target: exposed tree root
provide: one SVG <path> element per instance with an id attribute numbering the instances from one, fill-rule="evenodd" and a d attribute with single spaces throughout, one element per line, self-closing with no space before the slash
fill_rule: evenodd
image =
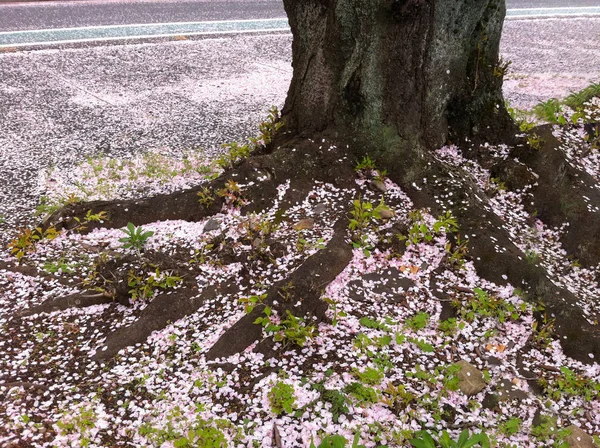
<path id="1" fill-rule="evenodd" d="M 279 311 L 279 315 L 284 315 L 287 310 L 298 316 L 311 316 L 315 324 L 323 320 L 328 306 L 321 298 L 323 291 L 348 264 L 352 257 L 352 248 L 345 240 L 346 219 L 336 225 L 334 236 L 325 248 L 310 257 L 286 279 L 279 282 L 272 287 L 262 305 L 255 308 L 226 331 L 207 353 L 206 358 L 210 360 L 231 356 L 242 351 L 260 338 L 262 329 L 253 322 L 261 316 L 265 305 L 273 307 Z"/>
<path id="2" fill-rule="evenodd" d="M 546 224 L 555 227 L 570 223 L 561 241 L 568 253 L 586 266 L 592 266 L 600 263 L 600 238 L 594 236 L 600 235 L 600 192 L 595 179 L 585 172 L 574 168 L 568 161 L 563 151 L 558 148 L 560 144 L 552 134 L 552 126 L 548 125 L 536 128 L 536 134 L 540 136 L 543 142 L 542 147 L 538 150 L 520 147 L 514 148 L 511 152 L 511 157 L 504 162 L 492 168 L 492 175 L 506 182 L 509 189 L 513 190 L 534 184 L 531 201 L 525 204 L 527 210 L 530 214 L 535 215 Z M 524 165 L 532 170 L 537 176 L 533 179 L 531 172 L 523 172 Z"/>
<path id="3" fill-rule="evenodd" d="M 189 289 L 183 289 L 171 294 L 163 294 L 154 298 L 142 312 L 138 319 L 130 325 L 118 329 L 109 335 L 104 344 L 94 355 L 93 359 L 99 360 L 111 358 L 124 348 L 139 343 L 144 342 L 153 331 L 161 330 L 168 325 L 194 312 L 208 299 L 218 294 L 228 294 L 233 292 L 235 288 L 227 283 L 217 290 L 206 291 L 199 295 L 193 296 L 193 291 Z"/>
<path id="4" fill-rule="evenodd" d="M 418 208 L 428 208 L 439 214 L 449 208 L 458 220 L 462 234 L 469 236 L 469 253 L 480 276 L 498 284 L 509 283 L 528 292 L 530 300 L 543 303 L 548 313 L 555 317 L 556 331 L 566 354 L 582 362 L 588 363 L 600 357 L 600 326 L 590 324 L 577 303 L 579 299 L 569 291 L 554 284 L 544 269 L 527 261 L 527 257 L 511 240 L 500 218 L 487 207 L 487 196 L 476 184 L 454 169 L 434 160 L 430 160 L 422 174 L 429 180 L 420 184 L 416 190 L 405 184 L 403 172 L 391 173 L 390 178 L 402 186 Z M 451 203 L 447 202 L 442 205 L 434 200 L 441 195 L 452 198 Z M 537 191 L 538 195 L 545 195 L 546 189 L 540 186 Z"/>
<path id="5" fill-rule="evenodd" d="M 462 234 L 469 236 L 469 251 L 480 276 L 498 284 L 509 283 L 528 292 L 530 300 L 543 303 L 556 320 L 556 330 L 566 354 L 585 363 L 600 357 L 600 332 L 598 326 L 590 323 L 572 293 L 556 285 L 541 266 L 528 262 L 524 253 L 513 242 L 502 221 L 491 209 L 486 193 L 460 169 L 449 166 L 432 157 L 407 158 L 391 168 L 390 178 L 401 186 L 418 208 L 429 208 L 435 215 L 450 209 L 458 220 Z M 265 210 L 277 202 L 281 212 L 304 199 L 316 181 L 333 183 L 338 188 L 355 189 L 354 156 L 345 148 L 334 151 L 311 140 L 296 139 L 269 153 L 255 155 L 204 187 L 215 193 L 224 188 L 228 179 L 235 179 L 243 188 L 244 205 L 241 213 Z M 576 255 L 592 263 L 598 258 L 599 238 L 583 238 L 600 225 L 595 213 L 583 207 L 583 196 L 600 205 L 600 195 L 587 177 L 568 165 L 561 151 L 534 152 L 520 149 L 518 154 L 536 174 L 511 159 L 490 166 L 510 187 L 519 188 L 538 182 L 533 191 L 534 206 L 552 223 L 573 222 L 584 224 L 588 228 L 573 225 L 564 245 Z M 225 332 L 207 354 L 207 359 L 224 358 L 244 350 L 261 337 L 261 327 L 253 323 L 267 305 L 276 308 L 281 316 L 289 309 L 296 316 L 308 316 L 317 322 L 323 319 L 327 305 L 319 299 L 327 286 L 343 270 L 352 257 L 351 247 L 345 240 L 346 219 L 337 222 L 334 237 L 325 248 L 309 258 L 286 278 L 269 289 L 266 300 Z M 220 212 L 224 202 L 217 194 L 212 204 L 204 208 L 198 204 L 197 189 L 139 201 L 99 202 L 78 205 L 58 211 L 46 224 L 70 228 L 76 216 L 83 217 L 87 210 L 109 212 L 110 222 L 92 224 L 119 228 L 132 221 L 137 225 L 164 219 L 199 220 Z M 233 293 L 233 285 L 224 285 L 220 291 L 206 291 L 197 297 L 192 286 L 188 285 L 175 293 L 156 297 L 136 322 L 109 335 L 105 346 L 95 354 L 96 360 L 111 357 L 124 347 L 144 340 L 153 331 L 197 310 L 206 299 L 218 293 Z M 277 187 L 289 179 L 290 185 L 283 199 L 277 199 Z M 270 352 L 269 341 L 263 341 L 254 350 Z M 573 205 L 574 209 L 559 206 L 566 201 Z M 59 305 L 49 303 L 41 306 L 50 309 Z M 74 299 L 63 299 L 66 308 Z"/>
<path id="6" fill-rule="evenodd" d="M 216 179 L 204 185 L 183 191 L 138 200 L 96 201 L 68 205 L 52 214 L 41 223 L 42 228 L 54 227 L 58 230 L 76 228 L 79 224 L 76 218 L 84 220 L 87 212 L 97 213 L 105 212 L 109 219 L 102 222 L 91 222 L 86 225 L 85 232 L 101 227 L 114 228 L 124 227 L 130 222 L 140 225 L 158 221 L 173 220 L 200 221 L 220 212 L 226 200 L 219 193 L 226 189 L 228 180 L 232 180 L 243 186 L 242 200 L 247 203 L 241 210 L 243 214 L 264 210 L 272 206 L 276 196 L 276 187 L 290 178 L 293 184 L 285 199 L 284 205 L 303 199 L 305 193 L 316 181 L 332 183 L 340 188 L 353 187 L 353 180 L 352 160 L 341 161 L 337 152 L 332 152 L 323 146 L 314 151 L 315 143 L 310 140 L 288 141 L 285 147 L 271 153 L 257 154 L 241 163 L 235 169 L 226 171 Z M 202 191 L 208 191 L 214 201 L 209 206 L 200 205 L 198 194 Z M 294 148 L 293 152 L 285 148 Z"/>
<path id="7" fill-rule="evenodd" d="M 39 305 L 16 313 L 14 317 L 25 317 L 41 313 L 48 313 L 65 310 L 71 308 L 83 308 L 101 304 L 112 303 L 114 298 L 110 295 L 105 293 L 85 294 L 76 293 L 66 296 L 64 296 L 48 300 Z"/>

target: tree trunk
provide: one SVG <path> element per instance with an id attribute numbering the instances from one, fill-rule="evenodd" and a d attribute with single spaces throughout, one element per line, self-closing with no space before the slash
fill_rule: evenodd
<path id="1" fill-rule="evenodd" d="M 486 136 L 490 136 L 490 127 L 505 129 L 511 125 L 502 96 L 502 68 L 499 64 L 499 44 L 505 12 L 505 0 L 283 0 L 293 34 L 293 77 L 283 112 L 289 130 L 296 134 L 309 136 L 324 132 L 330 135 L 341 137 L 348 135 L 368 146 L 371 152 L 383 151 L 384 159 L 396 159 L 408 150 L 421 150 L 437 148 L 451 138 L 476 135 L 485 129 Z"/>

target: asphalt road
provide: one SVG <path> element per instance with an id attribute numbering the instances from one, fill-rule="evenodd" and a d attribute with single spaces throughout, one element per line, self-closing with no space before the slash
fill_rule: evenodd
<path id="1" fill-rule="evenodd" d="M 153 23 L 211 21 L 286 17 L 281 0 L 106 0 L 77 0 L 75 1 L 61 1 L 18 3 L 0 3 L 0 31 L 8 31 L 89 26 Z M 600 0 L 507 0 L 507 8 L 536 8 L 600 6 Z"/>
<path id="2" fill-rule="evenodd" d="M 0 5 L 0 31 L 8 31 L 104 25 L 181 22 L 251 19 L 285 17 L 285 13 L 281 0 L 193 0 L 127 1 L 123 2 L 86 0 L 71 2 L 57 2 L 9 4 Z"/>

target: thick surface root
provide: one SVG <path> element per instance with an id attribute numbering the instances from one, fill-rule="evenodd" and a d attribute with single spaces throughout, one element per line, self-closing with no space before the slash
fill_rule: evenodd
<path id="1" fill-rule="evenodd" d="M 531 215 L 535 216 L 547 225 L 557 227 L 567 224 L 561 241 L 567 253 L 587 267 L 600 264 L 600 191 L 597 180 L 583 170 L 577 169 L 560 148 L 561 144 L 552 133 L 552 125 L 536 128 L 536 133 L 542 141 L 542 147 L 536 150 L 525 146 L 514 148 L 507 160 L 491 169 L 492 176 L 504 182 L 510 190 L 521 189 L 531 184 L 531 201 L 525 202 L 526 209 Z"/>
<path id="2" fill-rule="evenodd" d="M 212 291 L 207 291 L 197 296 L 193 296 L 191 290 L 184 290 L 171 294 L 163 294 L 155 297 L 132 324 L 118 329 L 109 335 L 101 348 L 94 354 L 93 359 L 97 360 L 110 359 L 122 349 L 145 341 L 152 332 L 160 330 L 172 323 L 194 312 L 207 300 L 218 294 L 227 294 L 233 292 L 234 288 L 230 285 L 223 285 L 221 289 Z"/>
<path id="3" fill-rule="evenodd" d="M 269 290 L 263 304 L 256 307 L 226 331 L 206 354 L 207 359 L 225 358 L 237 353 L 242 352 L 261 337 L 262 328 L 253 322 L 262 315 L 265 306 L 273 307 L 283 316 L 289 311 L 296 316 L 309 316 L 313 324 L 317 324 L 323 320 L 328 306 L 321 298 L 325 289 L 343 270 L 348 264 L 352 257 L 352 249 L 345 239 L 346 219 L 336 225 L 335 234 L 326 247 L 310 257 L 286 279 L 279 282 Z"/>
<path id="4" fill-rule="evenodd" d="M 399 170 L 389 177 L 402 186 L 418 208 L 426 208 L 439 215 L 449 209 L 458 220 L 461 233 L 469 243 L 469 253 L 480 276 L 497 284 L 511 284 L 526 291 L 531 301 L 542 303 L 550 316 L 555 319 L 557 335 L 566 354 L 579 361 L 589 363 L 600 357 L 600 328 L 597 315 L 585 315 L 580 299 L 565 287 L 558 286 L 548 274 L 545 268 L 531 260 L 531 256 L 516 245 L 506 228 L 506 222 L 494 212 L 486 193 L 468 173 L 431 159 L 422 170 L 422 181 L 412 185 L 406 185 L 405 171 Z M 530 193 L 533 204 L 539 204 L 543 213 L 551 222 L 559 224 L 567 223 L 567 231 L 562 242 L 572 253 L 583 258 L 589 263 L 597 263 L 600 233 L 589 233 L 600 225 L 600 218 L 597 208 L 589 210 L 584 205 L 589 202 L 595 207 L 600 206 L 600 192 L 594 185 L 593 179 L 569 166 L 564 154 L 554 150 L 556 143 L 543 151 L 521 150 L 527 155 L 528 167 L 507 159 L 501 163 L 502 180 L 512 187 L 525 188 L 532 180 L 538 182 Z M 577 209 L 576 215 L 569 216 L 569 209 L 560 206 L 567 201 Z M 541 169 L 542 175 L 532 169 Z"/>
<path id="5" fill-rule="evenodd" d="M 338 154 L 321 147 L 315 155 L 310 141 L 301 142 L 293 141 L 286 145 L 300 143 L 292 153 L 283 149 L 264 154 L 257 154 L 243 162 L 234 169 L 226 170 L 216 179 L 205 185 L 184 191 L 180 191 L 167 195 L 159 195 L 140 200 L 112 201 L 97 201 L 66 206 L 44 220 L 42 228 L 54 227 L 58 230 L 76 228 L 90 210 L 93 214 L 104 212 L 109 218 L 101 222 L 91 222 L 87 224 L 84 231 L 88 232 L 96 228 L 121 228 L 132 222 L 137 226 L 157 221 L 174 220 L 199 221 L 216 214 L 227 204 L 228 182 L 232 181 L 245 187 L 243 197 L 237 198 L 242 206 L 242 213 L 247 214 L 267 209 L 272 206 L 277 194 L 276 187 L 289 179 L 293 184 L 284 201 L 283 206 L 304 199 L 305 192 L 312 187 L 315 181 L 320 182 L 332 183 L 340 188 L 353 187 L 353 171 L 349 160 L 341 161 L 336 158 Z M 199 193 L 208 195 L 212 201 L 207 206 L 199 203 Z"/>
<path id="6" fill-rule="evenodd" d="M 105 293 L 93 293 L 83 294 L 77 293 L 66 296 L 50 299 L 39 305 L 16 313 L 14 317 L 24 317 L 31 316 L 35 314 L 48 313 L 65 310 L 71 308 L 83 308 L 98 305 L 112 303 L 113 301 L 113 297 Z"/>
<path id="7" fill-rule="evenodd" d="M 492 211 L 486 191 L 465 172 L 434 159 L 424 162 L 415 156 L 414 162 L 392 172 L 390 178 L 403 187 L 417 208 L 425 208 L 438 215 L 449 209 L 457 217 L 462 233 L 469 240 L 469 251 L 481 276 L 498 284 L 509 283 L 528 292 L 530 300 L 543 303 L 548 313 L 555 317 L 557 333 L 567 354 L 585 363 L 600 356 L 600 333 L 590 316 L 583 313 L 577 297 L 569 290 L 554 284 L 543 267 L 530 262 L 527 255 L 514 243 L 501 218 Z M 239 197 L 244 215 L 263 210 L 278 202 L 282 211 L 303 200 L 315 182 L 330 182 L 340 188 L 354 188 L 354 175 L 347 151 L 340 161 L 340 155 L 326 150 L 311 141 L 293 141 L 295 152 L 280 149 L 250 158 L 232 171 L 228 171 L 205 187 L 139 201 L 97 202 L 70 206 L 56 213 L 47 220 L 46 225 L 68 228 L 77 222 L 73 217 L 83 218 L 88 210 L 106 212 L 110 218 L 106 223 L 90 223 L 94 226 L 123 227 L 129 222 L 139 225 L 159 220 L 178 219 L 193 221 L 216 215 L 226 203 L 226 196 L 219 195 L 230 179 L 246 186 L 243 197 Z M 535 208 L 541 218 L 552 225 L 569 223 L 562 243 L 569 253 L 588 264 L 597 263 L 600 256 L 600 238 L 589 237 L 600 233 L 599 209 L 600 193 L 590 176 L 577 170 L 569 164 L 547 127 L 541 131 L 546 147 L 537 151 L 519 146 L 500 162 L 494 161 L 482 150 L 469 153 L 479 162 L 490 166 L 489 170 L 510 188 L 518 191 L 530 188 L 526 209 Z M 301 304 L 293 312 L 314 317 L 318 323 L 323 317 L 326 305 L 319 299 L 323 290 L 344 268 L 351 257 L 350 247 L 344 240 L 344 232 L 338 229 L 328 246 L 308 259 L 286 279 L 280 281 L 269 290 L 266 301 L 227 330 L 208 353 L 208 359 L 223 358 L 242 351 L 260 337 L 261 328 L 253 323 L 266 305 L 277 303 L 281 313 L 293 308 L 291 304 Z M 191 298 L 194 294 L 179 293 L 174 296 L 160 296 L 139 316 L 139 323 L 120 330 L 107 341 L 108 348 L 97 353 L 96 357 L 109 357 L 128 344 L 142 341 L 150 332 L 194 311 L 202 301 L 202 297 Z M 37 309 L 63 309 L 76 303 L 68 296 L 54 304 L 48 303 Z M 198 191 L 211 192 L 215 200 L 204 208 L 198 203 Z M 292 181 L 282 200 L 276 201 L 277 186 L 288 180 Z M 289 304 L 281 303 L 281 289 L 290 287 Z"/>

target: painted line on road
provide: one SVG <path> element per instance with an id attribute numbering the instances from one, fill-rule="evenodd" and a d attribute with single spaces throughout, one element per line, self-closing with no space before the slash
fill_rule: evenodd
<path id="1" fill-rule="evenodd" d="M 11 32 L 0 32 L 0 47 L 15 47 L 49 45 L 98 41 L 158 38 L 169 38 L 181 36 L 195 36 L 215 34 L 228 34 L 289 31 L 287 18 L 279 19 L 244 20 L 238 20 L 203 22 L 191 22 L 148 24 L 101 26 L 95 26 L 76 28 L 70 28 L 35 30 Z"/>
<path id="2" fill-rule="evenodd" d="M 564 17 L 567 16 L 595 16 L 600 15 L 600 7 L 553 7 L 549 8 L 525 8 L 511 9 L 507 10 L 506 18 L 509 19 L 536 18 Z"/>
<path id="3" fill-rule="evenodd" d="M 208 24 L 219 26 L 231 24 L 234 26 L 238 24 L 251 24 L 258 23 L 258 24 L 274 22 L 285 22 L 287 26 L 288 18 L 272 18 L 270 19 L 250 19 L 228 20 L 224 20 L 197 22 L 176 22 L 154 23 L 127 24 L 107 25 L 99 25 L 80 27 L 54 28 L 30 30 L 0 32 L 0 35 L 17 34 L 40 33 L 74 31 L 72 30 L 91 31 L 108 29 L 137 28 L 160 28 L 176 26 L 189 27 L 202 26 Z"/>
<path id="4" fill-rule="evenodd" d="M 92 42 L 96 41 L 100 42 L 139 39 L 174 38 L 178 37 L 273 32 L 289 32 L 288 18 L 275 18 L 273 19 L 243 20 L 228 20 L 204 22 L 181 22 L 171 23 L 93 26 L 73 28 L 64 28 L 0 32 L 0 49 L 7 48 L 34 47 Z M 545 18 L 570 16 L 574 17 L 589 16 L 600 16 L 600 7 L 561 7 L 559 8 L 543 8 L 511 9 L 507 11 L 507 19 Z"/>
<path id="5" fill-rule="evenodd" d="M 240 34 L 282 33 L 291 33 L 289 28 L 274 28 L 270 29 L 247 30 L 239 31 L 220 31 L 198 32 L 191 32 L 183 34 L 179 33 L 171 34 L 162 34 L 158 35 L 154 34 L 116 37 L 106 37 L 63 40 L 35 42 L 28 42 L 16 44 L 8 44 L 6 45 L 0 44 L 0 50 L 4 49 L 11 50 L 25 47 L 38 49 L 38 47 L 53 45 L 77 44 L 99 42 L 112 42 L 132 40 L 137 40 L 141 41 L 159 39 L 163 38 L 167 39 L 171 39 L 179 37 L 184 38 L 198 36 L 212 36 Z"/>

